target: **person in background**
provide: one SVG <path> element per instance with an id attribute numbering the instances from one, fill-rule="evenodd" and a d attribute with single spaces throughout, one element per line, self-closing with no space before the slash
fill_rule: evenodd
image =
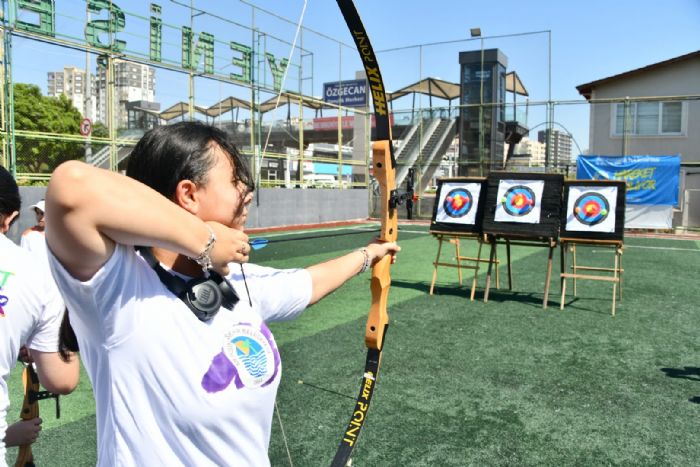
<path id="1" fill-rule="evenodd" d="M 45 269 L 49 269 L 46 240 L 45 235 L 45 201 L 43 199 L 30 207 L 33 211 L 36 218 L 36 224 L 23 232 L 20 239 L 20 246 L 38 258 L 39 262 Z"/>
<path id="2" fill-rule="evenodd" d="M 376 242 L 326 262 L 301 269 L 280 270 L 248 263 L 251 248 L 243 229 L 254 188 L 253 177 L 227 134 L 220 129 L 197 122 L 183 122 L 150 130 L 139 141 L 129 157 L 126 177 L 73 160 L 60 165 L 52 175 L 47 194 L 47 236 L 51 268 L 66 302 L 83 361 L 92 382 L 96 401 L 98 466 L 191 465 L 269 465 L 268 450 L 275 398 L 281 377 L 280 353 L 266 322 L 292 319 L 378 260 L 399 250 L 397 244 Z M 207 293 L 200 293 L 205 284 L 210 284 Z"/>
<path id="3" fill-rule="evenodd" d="M 33 226 L 27 229 L 21 234 L 20 245 L 23 248 L 33 253 L 37 253 L 41 258 L 46 256 L 45 223 L 45 200 L 41 200 L 29 208 L 33 210 L 36 217 L 36 224 Z"/>
<path id="4" fill-rule="evenodd" d="M 65 360 L 58 352 L 59 328 L 64 314 L 65 306 L 48 269 L 39 265 L 39 260 L 6 237 L 6 233 L 20 212 L 21 202 L 18 187 L 11 175 L 4 167 L 0 166 L 0 441 L 0 466 L 5 466 L 5 445 L 25 445 L 35 440 L 41 428 L 41 418 L 14 423 L 8 429 L 6 420 L 9 403 L 7 379 L 19 356 L 24 362 L 34 362 L 41 383 L 47 390 L 59 394 L 68 394 L 77 386 L 79 375 L 79 364 L 77 355 L 65 355 Z"/>

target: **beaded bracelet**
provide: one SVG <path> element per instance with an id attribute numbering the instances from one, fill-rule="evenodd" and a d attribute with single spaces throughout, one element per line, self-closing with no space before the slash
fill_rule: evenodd
<path id="1" fill-rule="evenodd" d="M 213 269 L 213 265 L 211 259 L 210 254 L 216 241 L 216 236 L 211 228 L 208 224 L 205 224 L 209 232 L 209 238 L 207 243 L 202 253 L 196 257 L 187 257 L 196 262 L 202 269 L 205 274 L 211 269 Z"/>
<path id="2" fill-rule="evenodd" d="M 365 272 L 369 269 L 370 265 L 370 261 L 369 254 L 366 247 L 364 247 L 357 250 L 355 250 L 362 253 L 364 257 L 364 260 L 361 268 L 358 274 L 364 273 Z"/>

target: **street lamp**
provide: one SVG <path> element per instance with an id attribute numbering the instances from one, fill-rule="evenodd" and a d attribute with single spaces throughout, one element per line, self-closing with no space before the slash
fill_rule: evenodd
<path id="1" fill-rule="evenodd" d="M 480 38 L 480 47 L 481 51 L 480 64 L 480 95 L 479 118 L 479 172 L 480 176 L 483 176 L 484 145 L 483 124 L 483 111 L 484 77 L 484 40 L 481 34 L 481 29 L 478 27 L 470 29 L 470 34 L 472 38 Z"/>

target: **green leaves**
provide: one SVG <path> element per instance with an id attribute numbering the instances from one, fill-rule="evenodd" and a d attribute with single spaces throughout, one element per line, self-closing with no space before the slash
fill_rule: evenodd
<path id="1" fill-rule="evenodd" d="M 79 134 L 81 114 L 73 105 L 70 99 L 63 95 L 56 97 L 43 96 L 38 86 L 32 84 L 18 83 L 14 85 L 15 129 L 24 131 L 73 135 Z M 84 148 L 81 143 L 23 136 L 17 136 L 16 141 L 17 165 L 18 172 L 41 173 L 51 172 L 58 165 L 66 160 L 79 159 L 84 156 Z"/>

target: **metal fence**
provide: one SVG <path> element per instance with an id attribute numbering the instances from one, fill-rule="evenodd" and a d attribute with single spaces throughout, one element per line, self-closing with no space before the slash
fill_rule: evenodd
<path id="1" fill-rule="evenodd" d="M 0 115 L 1 163 L 11 169 L 21 184 L 45 184 L 61 161 L 76 159 L 110 170 L 123 170 L 131 149 L 145 131 L 154 126 L 195 118 L 227 130 L 250 163 L 262 188 L 329 189 L 369 188 L 371 214 L 378 203 L 370 165 L 372 122 L 368 108 L 344 107 L 316 98 L 321 70 L 344 79 L 348 69 L 361 69 L 355 47 L 305 27 L 295 42 L 296 23 L 243 1 L 228 7 L 237 11 L 207 11 L 174 0 L 163 6 L 131 3 L 128 11 L 111 2 L 84 0 L 44 1 L 2 0 L 0 87 Z M 420 92 L 390 100 L 399 183 L 405 183 L 408 168 L 416 169 L 417 216 L 430 218 L 436 178 L 468 174 L 485 175 L 494 170 L 561 173 L 575 177 L 575 158 L 580 154 L 683 154 L 682 190 L 697 190 L 700 165 L 700 118 L 700 95 L 648 96 L 602 99 L 558 100 L 551 95 L 551 49 L 546 53 L 545 40 L 552 41 L 548 30 L 497 37 L 494 44 L 517 54 L 521 45 L 542 55 L 531 59 L 535 72 L 521 74 L 535 83 L 526 99 L 511 93 L 495 102 L 461 105 Z M 457 57 L 471 39 L 378 51 L 384 74 L 401 85 L 430 77 L 431 57 L 422 52 L 429 46 L 447 49 Z M 682 219 L 697 219 L 695 214 L 682 211 L 698 207 L 678 206 Z M 70 97 L 49 97 L 45 94 L 66 94 Z"/>

